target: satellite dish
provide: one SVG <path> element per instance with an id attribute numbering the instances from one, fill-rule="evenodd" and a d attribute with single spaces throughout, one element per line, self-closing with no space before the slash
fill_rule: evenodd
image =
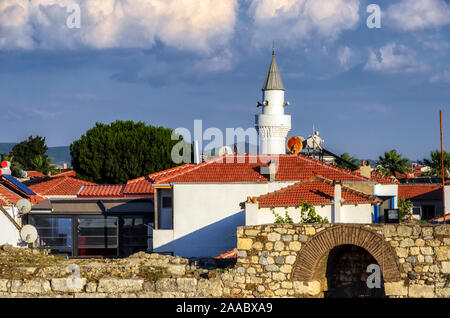
<path id="1" fill-rule="evenodd" d="M 29 244 L 33 243 L 37 240 L 38 234 L 38 233 L 36 229 L 33 225 L 28 224 L 24 226 L 23 226 L 20 232 L 22 240 Z"/>
<path id="2" fill-rule="evenodd" d="M 219 147 L 218 154 L 220 156 L 221 156 L 225 154 L 233 155 L 233 151 L 231 147 L 229 146 L 224 146 L 220 148 Z"/>
<path id="3" fill-rule="evenodd" d="M 17 209 L 20 211 L 20 214 L 26 214 L 30 212 L 32 206 L 31 205 L 30 201 L 26 199 L 20 199 L 16 204 Z"/>
<path id="4" fill-rule="evenodd" d="M 304 138 L 300 136 L 296 137 L 291 137 L 287 142 L 287 147 L 291 153 L 296 154 L 300 153 L 303 148 L 303 142 Z"/>

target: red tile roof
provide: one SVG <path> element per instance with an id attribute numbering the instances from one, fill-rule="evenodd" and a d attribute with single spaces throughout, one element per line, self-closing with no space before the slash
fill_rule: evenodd
<path id="1" fill-rule="evenodd" d="M 23 198 L 28 199 L 32 204 L 36 204 L 46 199 L 38 195 L 28 195 L 21 190 L 15 185 L 7 180 L 2 178 L 0 181 L 0 202 L 3 206 L 7 206 L 18 203 L 16 202 Z"/>
<path id="2" fill-rule="evenodd" d="M 30 189 L 38 194 L 45 196 L 72 196 L 77 195 L 80 189 L 84 185 L 94 185 L 94 183 L 77 179 L 72 177 L 62 176 L 63 177 L 50 178 L 42 181 L 38 183 L 27 185 Z"/>
<path id="3" fill-rule="evenodd" d="M 193 166 L 193 164 L 186 164 L 172 168 L 130 180 L 126 184 L 118 185 L 87 185 L 82 188 L 78 194 L 78 197 L 152 197 L 154 193 L 153 184 L 156 180 L 176 175 Z"/>
<path id="4" fill-rule="evenodd" d="M 398 199 L 421 200 L 442 200 L 442 186 L 435 184 L 402 184 L 398 186 Z"/>
<path id="5" fill-rule="evenodd" d="M 80 190 L 77 195 L 79 197 L 122 197 L 123 195 L 122 190 L 123 192 L 124 185 L 118 184 L 120 185 L 84 185 Z"/>
<path id="6" fill-rule="evenodd" d="M 42 173 L 38 171 L 30 170 L 31 171 L 27 171 L 27 173 L 28 177 L 33 178 L 41 178 L 47 176 Z"/>
<path id="7" fill-rule="evenodd" d="M 69 177 L 76 177 L 77 174 L 76 173 L 74 170 L 70 170 L 63 172 L 50 176 L 54 178 L 66 176 Z"/>
<path id="8" fill-rule="evenodd" d="M 307 202 L 314 205 L 326 205 L 334 203 L 334 187 L 333 182 L 334 181 L 317 176 L 306 182 L 299 182 L 281 189 L 258 197 L 248 198 L 248 202 L 258 202 L 259 207 L 293 206 L 298 206 L 303 202 Z M 342 199 L 344 200 L 344 204 L 360 204 L 364 203 L 369 204 L 381 202 L 377 198 L 346 186 L 342 186 Z"/>
<path id="9" fill-rule="evenodd" d="M 214 258 L 216 259 L 226 259 L 237 258 L 237 248 L 234 249 L 229 251 L 228 251 L 219 255 Z"/>
<path id="10" fill-rule="evenodd" d="M 268 171 L 268 163 L 272 160 L 278 162 L 278 169 L 275 179 L 277 181 L 295 181 L 308 180 L 316 175 L 320 175 L 331 180 L 360 181 L 372 181 L 385 184 L 396 184 L 392 181 L 375 173 L 371 179 L 366 178 L 357 173 L 346 170 L 302 155 L 287 154 L 274 156 L 266 155 L 224 155 L 210 160 L 197 165 L 192 165 L 177 173 L 161 177 L 156 180 L 154 184 L 175 183 L 183 183 L 202 182 L 206 183 L 241 182 L 266 182 L 269 180 Z"/>

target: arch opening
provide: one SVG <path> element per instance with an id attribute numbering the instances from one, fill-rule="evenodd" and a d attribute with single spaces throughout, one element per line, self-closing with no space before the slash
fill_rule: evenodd
<path id="1" fill-rule="evenodd" d="M 365 249 L 355 245 L 345 244 L 337 246 L 330 250 L 328 254 L 323 258 L 327 261 L 321 263 L 326 266 L 322 272 L 325 275 L 324 280 L 325 284 L 324 293 L 324 298 L 370 298 L 374 297 L 379 298 L 385 297 L 383 276 L 381 271 L 379 271 L 379 285 L 374 287 L 376 273 L 367 270 L 370 264 L 379 265 L 373 256 Z"/>

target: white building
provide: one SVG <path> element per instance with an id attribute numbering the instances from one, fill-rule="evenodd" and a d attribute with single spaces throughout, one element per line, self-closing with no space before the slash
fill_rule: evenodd
<path id="1" fill-rule="evenodd" d="M 275 217 L 263 207 L 251 207 L 251 203 L 245 204 L 247 197 L 258 197 L 319 176 L 331 181 L 338 180 L 343 182 L 342 190 L 346 200 L 351 190 L 359 194 L 352 197 L 365 197 L 362 201 L 341 201 L 342 205 L 331 204 L 332 197 L 318 205 L 319 213 L 335 222 L 370 223 L 378 218 L 380 203 L 388 208 L 396 206 L 397 186 L 391 180 L 370 172 L 365 176 L 336 167 L 300 154 L 286 154 L 286 137 L 291 127 L 291 117 L 284 114 L 284 88 L 273 54 L 272 61 L 263 88 L 262 114 L 257 115 L 255 125 L 259 133 L 260 155 L 223 155 L 197 165 L 186 166 L 178 171 L 158 178 L 153 183 L 155 198 L 155 228 L 153 232 L 153 252 L 169 253 L 186 257 L 213 257 L 236 247 L 236 227 L 248 224 L 274 223 Z M 295 212 L 295 204 L 289 208 L 295 221 L 299 218 L 299 214 Z M 378 195 L 379 201 L 374 197 Z"/>

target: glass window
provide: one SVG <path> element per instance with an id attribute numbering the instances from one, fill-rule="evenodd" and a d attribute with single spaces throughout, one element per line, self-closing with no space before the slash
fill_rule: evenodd
<path id="1" fill-rule="evenodd" d="M 78 218 L 78 226 L 77 230 L 78 238 L 78 256 L 90 256 L 99 255 L 112 256 L 117 255 L 118 243 L 118 221 L 117 217 L 109 217 L 105 218 Z"/>
<path id="2" fill-rule="evenodd" d="M 146 251 L 148 248 L 148 240 L 152 232 L 151 232 L 152 221 L 149 217 L 144 217 L 141 216 L 137 217 L 123 217 L 123 227 L 122 231 L 123 245 L 123 254 L 127 256 L 140 251 Z"/>
<path id="3" fill-rule="evenodd" d="M 33 216 L 33 222 L 38 232 L 39 238 L 39 243 L 41 248 L 50 249 L 52 253 L 63 253 L 71 255 L 72 249 L 72 218 L 62 218 L 38 216 Z"/>

